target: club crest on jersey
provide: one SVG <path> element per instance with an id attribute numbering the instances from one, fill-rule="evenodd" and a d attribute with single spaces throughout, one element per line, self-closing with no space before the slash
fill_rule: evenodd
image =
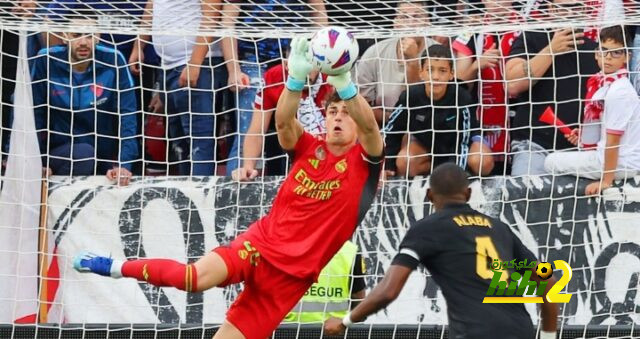
<path id="1" fill-rule="evenodd" d="M 341 160 L 335 164 L 335 168 L 337 172 L 342 173 L 343 173 L 347 170 L 347 166 L 346 159 L 343 159 Z"/>
<path id="2" fill-rule="evenodd" d="M 322 146 L 318 146 L 318 147 L 315 151 L 315 157 L 319 160 L 325 160 L 326 158 L 326 153 L 323 147 Z"/>
<path id="3" fill-rule="evenodd" d="M 97 97 L 103 96 L 102 95 L 104 91 L 104 88 L 99 84 L 94 84 L 90 86 L 91 90 L 95 95 Z"/>

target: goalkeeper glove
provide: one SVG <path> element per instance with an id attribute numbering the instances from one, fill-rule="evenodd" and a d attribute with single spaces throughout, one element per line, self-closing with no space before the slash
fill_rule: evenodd
<path id="1" fill-rule="evenodd" d="M 351 79 L 351 74 L 348 70 L 347 72 L 337 75 L 328 76 L 327 81 L 330 84 L 335 88 L 339 96 L 343 100 L 348 100 L 354 98 L 357 94 L 357 89 L 355 85 Z"/>
<path id="2" fill-rule="evenodd" d="M 287 89 L 298 92 L 302 91 L 306 82 L 308 74 L 310 73 L 313 67 L 309 58 L 308 50 L 309 46 L 309 43 L 307 39 L 299 37 L 295 37 L 291 43 L 291 49 L 287 64 L 288 68 L 288 76 L 286 84 Z"/>

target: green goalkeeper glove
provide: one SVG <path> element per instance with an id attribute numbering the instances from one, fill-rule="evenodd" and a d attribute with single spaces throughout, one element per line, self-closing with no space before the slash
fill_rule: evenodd
<path id="1" fill-rule="evenodd" d="M 287 89 L 298 92 L 302 91 L 306 82 L 308 74 L 310 73 L 313 67 L 309 58 L 308 50 L 309 46 L 309 42 L 306 38 L 294 37 L 291 43 L 291 49 L 287 64 L 288 66 L 288 76 L 286 84 Z"/>
<path id="2" fill-rule="evenodd" d="M 357 94 L 357 89 L 351 78 L 351 73 L 348 71 L 338 75 L 328 76 L 327 81 L 330 84 L 335 88 L 339 96 L 343 100 L 348 100 L 354 98 Z"/>

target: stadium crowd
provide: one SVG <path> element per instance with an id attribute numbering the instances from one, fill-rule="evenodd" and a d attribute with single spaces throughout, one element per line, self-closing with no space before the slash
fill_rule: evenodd
<path id="1" fill-rule="evenodd" d="M 150 36 L 50 32 L 30 35 L 29 49 L 34 109 L 44 167 L 53 175 L 105 175 L 125 185 L 133 174 L 228 175 L 244 181 L 262 175 L 284 175 L 290 162 L 278 145 L 273 114 L 287 75 L 288 38 L 216 38 L 207 36 L 154 34 Z M 630 53 L 640 46 L 640 29 L 619 26 L 610 36 L 625 43 L 616 50 L 603 53 L 597 29 L 570 28 L 552 31 L 498 32 L 494 34 L 463 32 L 453 37 L 420 35 L 383 39 L 359 39 L 360 57 L 352 72 L 362 95 L 370 102 L 385 137 L 386 175 L 408 177 L 429 174 L 432 168 L 443 162 L 454 162 L 479 176 L 540 174 L 559 169 L 544 162 L 551 152 L 594 148 L 601 134 L 591 128 L 600 122 L 600 114 L 593 114 L 594 93 L 607 82 L 607 74 L 600 71 L 596 58 L 605 58 L 605 63 L 624 61 L 613 73 L 630 79 L 640 91 L 640 53 Z M 20 16 L 41 15 L 52 21 L 75 21 L 70 24 L 83 26 L 112 24 L 127 30 L 138 23 L 114 18 L 124 12 L 151 23 L 154 33 L 173 28 L 195 32 L 209 24 L 231 29 L 235 27 L 275 28 L 324 26 L 334 24 L 416 30 L 429 25 L 445 24 L 463 12 L 467 21 L 486 25 L 523 22 L 530 17 L 590 15 L 583 10 L 603 11 L 578 0 L 539 1 L 532 7 L 515 0 L 510 8 L 498 0 L 382 1 L 365 7 L 352 0 L 268 0 L 253 2 L 238 0 L 134 0 L 110 3 L 96 0 L 32 0 L 9 3 Z M 297 116 L 308 133 L 324 134 L 324 100 L 333 92 L 324 75 L 312 71 Z M 2 91 L 2 147 L 3 161 L 8 153 L 17 46 L 15 34 L 3 30 Z M 544 119 L 551 111 L 572 132 L 564 133 Z M 601 1 L 624 15 L 624 0 Z M 633 120 L 640 118 L 637 97 L 629 103 Z M 630 176 L 640 167 L 632 162 L 621 162 Z M 300 11 L 314 14 L 299 16 Z"/>

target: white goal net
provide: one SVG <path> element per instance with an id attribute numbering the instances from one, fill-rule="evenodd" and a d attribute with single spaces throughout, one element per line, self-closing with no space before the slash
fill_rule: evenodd
<path id="1" fill-rule="evenodd" d="M 310 38 L 321 26 L 347 26 L 361 48 L 351 75 L 361 93 L 371 105 L 385 140 L 385 170 L 375 202 L 352 238 L 364 263 L 360 273 L 349 278 L 350 289 L 363 285 L 368 292 L 385 274 L 410 224 L 433 212 L 426 198 L 427 176 L 439 163 L 456 162 L 473 176 L 471 206 L 504 221 L 542 261 L 565 260 L 573 269 L 573 277 L 562 292 L 572 294 L 571 302 L 560 305 L 559 337 L 639 338 L 640 234 L 639 153 L 640 91 L 640 2 L 628 0 L 430 0 L 17 0 L 0 2 L 0 87 L 2 91 L 0 137 L 0 337 L 139 337 L 210 337 L 241 289 L 240 285 L 190 294 L 171 288 L 158 288 L 129 279 L 112 280 L 73 271 L 72 257 L 85 249 L 122 259 L 165 257 L 189 263 L 231 240 L 268 211 L 292 160 L 277 142 L 274 111 L 287 76 L 286 59 L 291 38 L 299 34 Z M 447 337 L 447 309 L 442 293 L 425 268 L 414 271 L 398 300 L 352 331 L 374 338 Z M 324 104 L 333 91 L 323 75 L 310 75 L 297 118 L 311 134 L 325 134 Z M 320 327 L 294 320 L 278 329 L 279 337 L 320 338 Z M 612 135 L 621 145 L 612 168 L 606 148 Z M 526 304 L 535 327 L 541 326 L 537 304 Z M 607 102 L 607 90 L 622 93 Z"/>

